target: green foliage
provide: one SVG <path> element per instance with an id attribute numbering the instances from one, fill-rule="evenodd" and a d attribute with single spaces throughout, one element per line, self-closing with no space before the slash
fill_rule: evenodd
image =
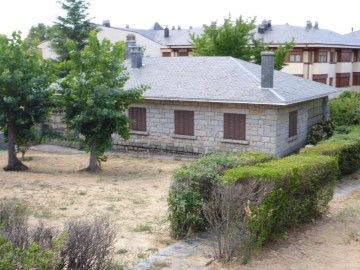
<path id="1" fill-rule="evenodd" d="M 60 265 L 61 259 L 59 254 L 62 246 L 64 242 L 61 238 L 53 240 L 54 250 L 46 249 L 42 249 L 36 242 L 32 242 L 28 248 L 23 249 L 19 247 L 14 247 L 10 241 L 6 241 L 4 238 L 0 237 L 0 269 L 8 270 L 17 269 L 22 269 L 26 270 L 39 269 L 47 270 L 48 269 L 56 269 Z"/>
<path id="2" fill-rule="evenodd" d="M 334 135 L 329 139 L 321 142 L 314 147 L 309 147 L 301 149 L 301 153 L 315 154 L 319 154 L 331 156 L 335 157 L 337 159 L 338 165 L 341 175 L 346 175 L 354 172 L 360 168 L 360 126 L 346 127 L 346 133 L 342 127 L 341 132 Z"/>
<path id="3" fill-rule="evenodd" d="M 222 25 L 218 25 L 217 22 L 213 23 L 209 26 L 204 26 L 204 32 L 200 37 L 193 34 L 190 36 L 194 49 L 194 55 L 199 56 L 230 56 L 247 61 L 253 61 L 259 65 L 261 62 L 261 52 L 268 50 L 268 44 L 264 43 L 263 39 L 255 39 L 255 32 L 253 31 L 256 27 L 255 22 L 255 18 L 246 20 L 241 16 L 233 22 L 230 15 L 229 17 L 225 18 Z M 286 57 L 293 48 L 295 44 L 294 41 L 291 42 L 279 47 L 275 53 L 275 69 L 280 70 L 286 65 L 285 62 Z"/>
<path id="4" fill-rule="evenodd" d="M 59 61 L 63 61 L 70 60 L 70 54 L 68 50 L 66 44 L 68 40 L 72 40 L 75 44 L 76 51 L 82 51 L 88 43 L 88 38 L 90 33 L 97 30 L 96 25 L 90 22 L 87 11 L 89 7 L 89 3 L 84 0 L 61 0 L 58 1 L 62 8 L 66 13 L 65 17 L 58 16 L 56 21 L 53 27 L 53 32 L 51 42 L 51 46 L 57 54 Z"/>
<path id="5" fill-rule="evenodd" d="M 234 21 L 230 17 L 224 18 L 223 24 L 218 26 L 216 22 L 204 27 L 204 33 L 200 36 L 191 35 L 191 39 L 194 47 L 194 55 L 224 56 L 231 56 L 242 59 L 246 61 L 250 61 L 254 54 L 254 50 L 251 45 L 254 39 L 254 33 L 250 32 L 256 27 L 255 22 L 255 18 L 243 20 L 242 15 Z M 259 47 L 265 48 L 265 44 L 259 41 L 256 48 Z"/>
<path id="6" fill-rule="evenodd" d="M 360 93 L 348 91 L 343 91 L 339 97 L 329 102 L 330 110 L 332 119 L 336 122 L 336 124 L 340 126 L 344 125 L 356 125 L 360 124 Z"/>
<path id="7" fill-rule="evenodd" d="M 248 203 L 248 227 L 252 237 L 251 247 L 260 247 L 267 241 L 280 234 L 283 234 L 285 229 L 291 226 L 310 221 L 320 216 L 327 208 L 328 203 L 332 198 L 337 172 L 336 158 L 318 155 L 294 155 L 289 157 L 266 163 L 261 163 L 251 167 L 241 167 L 228 170 L 222 178 L 222 183 L 226 185 L 241 185 L 253 181 L 268 182 L 273 184 L 271 190 L 261 203 L 250 201 Z"/>
<path id="8" fill-rule="evenodd" d="M 333 121 L 331 120 L 325 120 L 317 124 L 312 127 L 311 128 L 307 136 L 307 144 L 315 145 L 322 140 L 330 138 L 334 133 L 335 129 L 335 125 Z"/>
<path id="9" fill-rule="evenodd" d="M 294 38 L 290 43 L 286 42 L 285 43 L 284 45 L 279 45 L 275 52 L 274 61 L 274 66 L 275 70 L 280 70 L 287 65 L 286 63 L 286 59 L 289 53 L 292 51 L 296 44 L 295 43 Z"/>
<path id="10" fill-rule="evenodd" d="M 50 40 L 52 38 L 53 32 L 53 28 L 44 24 L 45 23 L 38 23 L 38 25 L 34 26 L 31 27 L 27 36 L 26 39 L 29 43 L 31 43 L 35 41 L 39 43 L 40 42 L 42 42 L 46 40 Z"/>
<path id="11" fill-rule="evenodd" d="M 168 197 L 170 227 L 173 237 L 183 237 L 192 232 L 205 231 L 207 224 L 202 211 L 203 203 L 209 199 L 215 186 L 219 183 L 219 178 L 227 169 L 239 166 L 253 165 L 260 162 L 266 162 L 274 158 L 270 155 L 258 152 L 250 152 L 248 153 L 226 154 L 216 153 L 208 154 L 201 157 L 189 164 L 175 171 L 173 175 L 173 181 L 171 185 Z"/>
<path id="12" fill-rule="evenodd" d="M 43 60 L 39 51 L 36 47 L 28 47 L 26 42 L 22 41 L 19 33 L 13 33 L 12 39 L 9 39 L 5 36 L 0 36 L 0 127 L 9 141 L 9 147 L 8 151 L 10 161 L 6 169 L 11 170 L 21 169 L 19 163 L 15 156 L 15 141 L 19 141 L 29 133 L 36 123 L 45 121 L 53 104 L 52 99 L 53 92 L 49 88 L 50 83 L 54 80 L 54 68 L 51 63 Z"/>
<path id="13" fill-rule="evenodd" d="M 116 132 L 124 139 L 129 139 L 129 120 L 125 111 L 131 103 L 139 102 L 143 99 L 141 94 L 148 88 L 144 86 L 126 90 L 122 89 L 129 78 L 123 63 L 125 48 L 123 43 L 110 44 L 110 41 L 105 39 L 100 43 L 97 38 L 96 33 L 92 33 L 89 38 L 89 43 L 82 52 L 78 52 L 75 43 L 71 41 L 67 42 L 71 57 L 71 69 L 69 73 L 61 82 L 61 89 L 59 92 L 62 97 L 62 105 L 65 110 L 65 115 L 64 120 L 68 127 L 76 134 L 81 134 L 84 138 L 85 150 L 92 151 L 92 157 L 96 158 L 90 161 L 96 163 L 96 159 L 104 154 L 105 150 L 112 146 L 112 140 L 111 135 Z"/>

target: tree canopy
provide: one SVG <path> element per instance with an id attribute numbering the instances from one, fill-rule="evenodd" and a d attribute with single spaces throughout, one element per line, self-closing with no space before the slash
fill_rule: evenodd
<path id="1" fill-rule="evenodd" d="M 90 32 L 95 31 L 96 29 L 96 25 L 90 22 L 90 18 L 88 18 L 88 13 L 89 3 L 84 0 L 63 0 L 58 2 L 61 6 L 62 9 L 66 12 L 66 16 L 58 16 L 56 21 L 53 27 L 53 35 L 51 41 L 51 46 L 58 55 L 58 60 L 61 61 L 69 60 L 70 56 L 67 48 L 66 43 L 68 39 L 72 40 L 75 44 L 76 49 L 79 51 L 83 49 L 87 43 Z"/>
<path id="2" fill-rule="evenodd" d="M 234 21 L 233 21 L 229 15 L 224 21 L 222 25 L 218 25 L 216 21 L 209 26 L 205 26 L 203 35 L 197 36 L 193 33 L 190 37 L 194 47 L 194 55 L 201 56 L 230 56 L 247 61 L 252 61 L 258 64 L 261 62 L 261 52 L 268 50 L 269 44 L 265 43 L 263 39 L 256 39 L 254 29 L 256 28 L 255 19 L 245 19 L 241 16 Z M 275 68 L 278 70 L 282 69 L 285 65 L 285 60 L 287 55 L 293 48 L 295 44 L 292 41 L 291 43 L 287 43 L 283 46 L 279 46 L 275 53 Z"/>
<path id="3" fill-rule="evenodd" d="M 34 41 L 41 42 L 46 40 L 50 40 L 52 38 L 53 28 L 44 24 L 45 23 L 39 23 L 35 26 L 32 26 L 30 29 L 28 34 L 26 38 L 27 42 L 31 43 Z"/>
<path id="4" fill-rule="evenodd" d="M 53 70 L 51 64 L 43 60 L 39 51 L 36 47 L 28 46 L 27 42 L 21 40 L 20 33 L 13 32 L 12 39 L 9 39 L 5 36 L 0 36 L 0 129 L 4 130 L 6 136 L 8 141 L 8 165 L 3 169 L 8 170 L 23 170 L 28 168 L 16 157 L 15 146 L 16 142 L 23 142 L 25 138 L 30 138 L 33 126 L 45 120 L 52 105 L 52 91 L 48 88 L 52 80 L 54 80 Z"/>
<path id="5" fill-rule="evenodd" d="M 124 90 L 124 85 L 129 78 L 124 65 L 125 46 L 123 42 L 113 44 L 108 40 L 104 39 L 101 43 L 97 38 L 96 33 L 92 32 L 89 38 L 89 44 L 85 46 L 84 50 L 79 52 L 74 41 L 69 40 L 67 44 L 71 60 L 70 63 L 71 66 L 69 74 L 62 80 L 60 86 L 65 112 L 65 122 L 69 128 L 73 130 L 76 134 L 81 134 L 83 138 L 88 151 L 90 151 L 90 159 L 87 171 L 96 171 L 100 169 L 97 161 L 104 153 L 106 149 L 112 146 L 112 134 L 117 133 L 124 139 L 129 139 L 129 119 L 125 111 L 131 103 L 142 101 L 142 94 L 146 87 L 142 86 L 132 89 Z"/>

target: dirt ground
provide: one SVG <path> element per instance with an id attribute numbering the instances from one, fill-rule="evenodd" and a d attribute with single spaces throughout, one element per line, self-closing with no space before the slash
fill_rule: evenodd
<path id="1" fill-rule="evenodd" d="M 41 220 L 45 225 L 62 227 L 65 221 L 76 219 L 84 220 L 88 219 L 92 220 L 96 216 L 107 216 L 114 220 L 118 232 L 115 259 L 122 265 L 130 265 L 139 261 L 158 250 L 172 243 L 169 233 L 169 226 L 166 220 L 167 214 L 167 204 L 166 200 L 171 178 L 172 171 L 181 166 L 184 162 L 171 160 L 143 158 L 120 155 L 110 155 L 101 172 L 96 175 L 78 171 L 86 167 L 88 162 L 88 154 L 81 154 L 47 153 L 35 151 L 29 151 L 26 155 L 28 160 L 24 163 L 31 169 L 25 172 L 5 172 L 0 169 L 0 198 L 18 198 L 28 201 L 31 214 L 31 223 Z M 5 167 L 7 160 L 7 153 L 3 151 L 0 154 L 0 168 Z"/>
<path id="2" fill-rule="evenodd" d="M 134 157 L 123 155 L 111 155 L 104 165 L 102 173 L 92 174 L 78 171 L 87 166 L 88 154 L 47 153 L 36 151 L 30 151 L 26 154 L 29 160 L 24 163 L 31 168 L 26 172 L 5 172 L 0 169 L 0 198 L 20 198 L 28 201 L 31 212 L 31 220 L 34 224 L 38 219 L 49 225 L 61 227 L 64 221 L 75 219 L 92 219 L 96 216 L 108 216 L 115 221 L 118 232 L 118 239 L 115 250 L 116 254 L 115 259 L 122 265 L 131 265 L 173 243 L 169 236 L 169 225 L 166 220 L 167 212 L 166 198 L 173 170 L 186 162 L 172 160 Z M 223 266 L 216 262 L 210 264 L 209 269 L 280 269 L 294 270 L 307 269 L 360 269 L 360 192 L 355 192 L 348 196 L 332 202 L 327 216 L 321 220 L 289 231 L 284 239 L 280 239 L 269 244 L 253 258 L 249 265 L 243 266 L 236 263 Z M 3 150 L 0 154 L 0 168 L 5 167 L 8 155 Z M 350 177 L 360 180 L 360 172 Z"/>

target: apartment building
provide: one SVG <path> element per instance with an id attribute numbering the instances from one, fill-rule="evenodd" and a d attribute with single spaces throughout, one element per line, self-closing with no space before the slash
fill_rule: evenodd
<path id="1" fill-rule="evenodd" d="M 256 38 L 263 38 L 265 42 L 271 43 L 270 47 L 274 50 L 280 45 L 294 40 L 296 44 L 295 48 L 289 55 L 287 59 L 287 65 L 282 71 L 301 77 L 340 88 L 356 91 L 360 91 L 360 40 L 350 35 L 342 35 L 326 29 L 321 29 L 316 21 L 314 26 L 309 20 L 304 27 L 298 26 L 293 26 L 288 24 L 282 25 L 271 25 L 271 21 L 264 21 L 257 29 Z"/>

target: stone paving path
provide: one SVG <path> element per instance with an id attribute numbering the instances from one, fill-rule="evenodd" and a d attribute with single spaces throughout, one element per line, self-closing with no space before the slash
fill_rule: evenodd
<path id="1" fill-rule="evenodd" d="M 185 269 L 190 270 L 204 270 L 208 269 L 207 266 L 209 264 L 213 261 L 214 255 L 214 242 L 210 238 L 209 234 L 204 234 L 199 236 L 193 237 L 192 239 L 179 241 L 175 244 L 160 251 L 141 262 L 136 266 L 125 268 L 128 270 L 148 270 L 152 269 L 173 270 L 181 270 Z M 196 259 L 192 258 L 196 255 Z"/>

